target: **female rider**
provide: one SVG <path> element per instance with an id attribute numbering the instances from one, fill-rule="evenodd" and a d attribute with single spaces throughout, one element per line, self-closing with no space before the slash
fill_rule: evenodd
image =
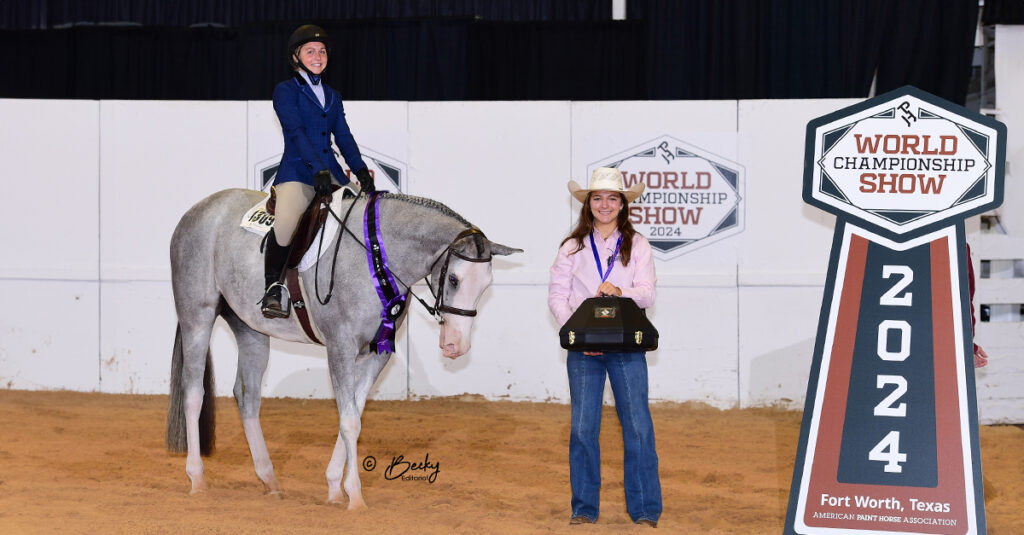
<path id="1" fill-rule="evenodd" d="M 342 101 L 337 92 L 322 81 L 322 75 L 327 66 L 329 53 L 328 36 L 324 30 L 314 25 L 303 25 L 294 31 L 289 40 L 287 49 L 293 77 L 278 84 L 273 92 L 273 104 L 284 135 L 284 150 L 274 183 L 276 194 L 275 220 L 266 242 L 265 257 L 265 274 L 266 290 L 262 303 L 263 316 L 270 318 L 287 318 L 290 312 L 290 299 L 286 299 L 287 289 L 281 282 L 288 258 L 293 235 L 302 214 L 317 194 L 328 194 L 333 180 L 343 185 L 350 182 L 334 156 L 331 141 L 332 136 L 347 164 L 357 177 L 362 190 L 369 193 L 374 191 L 373 179 L 360 153 L 346 120 Z"/>

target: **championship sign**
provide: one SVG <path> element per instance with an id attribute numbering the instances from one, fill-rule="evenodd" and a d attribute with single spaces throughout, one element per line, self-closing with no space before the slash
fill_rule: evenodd
<path id="1" fill-rule="evenodd" d="M 744 168 L 738 164 L 703 149 L 666 135 L 589 164 L 586 171 L 588 177 L 597 167 L 614 167 L 621 171 L 627 188 L 638 182 L 645 183 L 645 191 L 637 200 L 630 204 L 629 217 L 636 230 L 647 237 L 656 256 L 666 260 L 738 233 L 744 229 Z"/>
<path id="2" fill-rule="evenodd" d="M 913 88 L 905 87 L 809 122 L 807 129 L 803 200 L 837 216 L 837 220 L 809 382 L 785 528 L 785 534 L 927 534 L 960 535 L 986 533 L 978 436 L 964 219 L 1002 204 L 1006 128 L 1003 124 Z"/>

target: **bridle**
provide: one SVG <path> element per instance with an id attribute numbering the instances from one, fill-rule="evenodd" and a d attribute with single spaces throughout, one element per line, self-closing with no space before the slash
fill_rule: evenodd
<path id="1" fill-rule="evenodd" d="M 432 315 L 439 324 L 445 324 L 442 312 L 463 316 L 472 317 L 477 316 L 477 311 L 458 308 L 443 304 L 445 281 L 452 255 L 467 262 L 481 263 L 490 262 L 493 256 L 489 254 L 484 258 L 475 258 L 464 255 L 455 249 L 456 245 L 465 238 L 478 236 L 482 239 L 487 239 L 482 231 L 474 227 L 470 227 L 460 232 L 431 264 L 430 270 L 425 278 L 428 288 L 435 300 L 433 306 L 429 305 L 411 290 L 412 286 L 403 280 L 389 268 L 385 267 L 397 281 L 406 287 L 411 295 Z M 339 218 L 330 205 L 329 201 L 325 202 L 328 211 L 339 223 L 342 230 L 350 236 L 366 250 L 370 250 L 368 246 L 347 227 L 347 220 L 356 203 L 354 198 L 343 218 Z M 342 232 L 340 232 L 335 247 L 334 256 L 330 278 L 330 285 L 326 298 L 320 300 L 319 293 L 319 287 L 317 283 L 317 297 L 321 304 L 325 304 L 330 301 L 334 284 L 334 270 L 337 266 L 336 259 L 340 246 Z M 438 288 L 436 292 L 430 282 L 430 276 L 437 264 L 444 258 L 438 280 Z M 318 271 L 319 265 L 319 259 L 316 266 Z M 319 198 L 313 202 L 321 202 Z M 321 248 L 323 236 L 321 233 Z M 316 276 L 317 282 L 320 277 Z"/>
<path id="2" fill-rule="evenodd" d="M 427 310 L 442 324 L 444 319 L 440 317 L 440 312 L 445 312 L 457 315 L 472 317 L 477 316 L 477 311 L 458 308 L 444 304 L 443 301 L 446 278 L 452 255 L 465 261 L 477 263 L 484 263 L 492 261 L 492 254 L 484 258 L 474 258 L 466 256 L 455 249 L 455 245 L 460 241 L 471 236 L 479 235 L 481 238 L 485 238 L 483 232 L 476 228 L 469 228 L 461 231 L 431 265 L 430 273 L 433 273 L 434 268 L 443 256 L 444 259 L 437 282 L 439 288 L 435 291 L 430 282 L 429 273 L 426 279 L 427 285 L 431 293 L 436 299 L 433 307 L 427 306 Z"/>

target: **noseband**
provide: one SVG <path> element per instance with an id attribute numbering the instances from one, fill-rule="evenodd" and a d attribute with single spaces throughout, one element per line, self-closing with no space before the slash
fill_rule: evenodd
<path id="1" fill-rule="evenodd" d="M 445 283 L 451 257 L 455 256 L 465 261 L 477 263 L 486 263 L 492 260 L 492 255 L 482 258 L 475 258 L 469 257 L 457 251 L 455 247 L 460 241 L 477 234 L 484 238 L 483 232 L 476 228 L 468 228 L 459 233 L 436 260 L 431 265 L 431 273 L 439 261 L 444 258 L 438 280 L 438 287 L 436 292 L 430 283 L 429 273 L 426 279 L 427 285 L 435 299 L 434 307 L 427 307 L 440 323 L 444 323 L 443 317 L 439 316 L 441 312 L 464 316 L 473 317 L 477 315 L 477 311 L 458 308 L 447 305 L 443 303 Z"/>

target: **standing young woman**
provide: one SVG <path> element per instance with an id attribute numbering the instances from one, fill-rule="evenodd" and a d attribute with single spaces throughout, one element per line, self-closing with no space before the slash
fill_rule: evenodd
<path id="1" fill-rule="evenodd" d="M 265 257 L 266 292 L 262 302 L 263 316 L 270 318 L 285 318 L 289 316 L 290 302 L 284 297 L 288 291 L 281 282 L 292 239 L 300 218 L 317 193 L 329 192 L 333 180 L 343 185 L 350 182 L 334 156 L 331 141 L 332 136 L 346 162 L 357 178 L 363 191 L 374 192 L 373 180 L 363 160 L 346 120 L 342 100 L 336 91 L 322 82 L 321 77 L 327 66 L 329 53 L 328 36 L 324 30 L 314 25 L 304 25 L 295 30 L 289 40 L 287 50 L 293 77 L 278 84 L 273 92 L 273 104 L 284 135 L 284 150 L 274 183 L 276 194 L 275 222 L 266 242 Z"/>
<path id="2" fill-rule="evenodd" d="M 570 524 L 593 523 L 599 518 L 600 460 L 599 438 L 605 377 L 610 381 L 623 434 L 624 450 L 624 482 L 627 510 L 633 522 L 655 527 L 662 511 L 661 492 L 653 426 L 648 405 L 648 376 L 645 352 L 608 353 L 569 351 L 567 361 L 571 403 L 570 476 L 572 495 Z M 582 301 L 601 294 L 632 298 L 640 308 L 648 308 L 654 303 L 656 278 L 650 243 L 634 230 L 628 218 L 628 204 L 642 193 L 645 185 L 638 183 L 626 190 L 620 170 L 612 168 L 598 168 L 593 172 L 588 189 L 584 189 L 571 180 L 568 185 L 570 193 L 583 203 L 576 228 L 562 243 L 550 272 L 548 304 L 557 321 L 563 326 Z"/>

